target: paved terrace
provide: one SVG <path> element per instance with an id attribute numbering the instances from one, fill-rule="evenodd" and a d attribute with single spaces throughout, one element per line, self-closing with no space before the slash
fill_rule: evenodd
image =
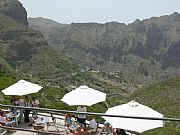
<path id="1" fill-rule="evenodd" d="M 55 132 L 60 134 L 61 135 L 66 135 L 65 130 L 64 123 L 64 119 L 63 121 L 64 116 L 57 115 L 53 115 L 53 117 L 56 117 L 56 126 L 55 126 L 52 124 L 49 125 L 48 127 L 48 131 L 53 132 Z M 8 135 L 34 135 L 38 133 L 29 132 L 25 131 L 17 131 L 13 130 L 15 131 L 8 130 L 10 131 L 5 134 Z M 34 130 L 33 126 L 30 126 L 28 125 L 32 122 L 28 123 L 24 123 L 23 119 L 20 124 L 19 124 L 17 128 L 27 129 L 32 130 Z M 37 116 L 41 117 L 45 117 L 49 119 L 49 123 L 52 123 L 53 123 L 51 115 L 47 113 L 39 113 L 41 114 Z M 47 131 L 47 125 L 43 125 L 45 126 L 45 130 Z M 40 133 L 41 135 L 46 133 Z M 31 114 L 29 115 L 31 116 Z M 31 117 L 29 118 L 31 119 Z M 58 132 L 57 131 L 58 128 Z"/>
<path id="2" fill-rule="evenodd" d="M 52 116 L 56 118 L 56 126 L 52 125 L 48 126 L 48 131 L 51 132 L 57 133 L 57 134 L 62 135 L 67 135 L 65 131 L 64 122 L 64 116 L 62 115 L 54 115 Z M 25 131 L 13 130 L 14 131 L 7 132 L 6 135 L 37 135 L 38 133 Z M 30 123 L 24 123 L 23 119 L 20 124 L 19 123 L 18 128 L 33 130 L 34 130 L 33 126 L 29 126 Z M 48 118 L 50 123 L 53 123 L 52 118 L 52 117 L 50 114 L 46 113 L 39 113 L 38 117 L 39 116 L 40 117 L 44 117 Z M 127 135 L 134 135 L 136 134 L 132 134 L 128 132 L 127 133 L 126 131 Z M 48 135 L 45 133 L 40 133 L 38 134 L 41 135 Z M 47 132 L 47 125 L 45 125 L 45 129 Z M 104 125 L 100 124 L 99 123 L 99 127 L 101 127 Z M 31 113 L 30 115 L 30 119 L 32 119 L 31 117 Z M 54 135 L 53 133 L 49 135 Z M 57 131 L 58 128 L 58 132 Z M 0 134 L 1 135 L 1 132 Z"/>

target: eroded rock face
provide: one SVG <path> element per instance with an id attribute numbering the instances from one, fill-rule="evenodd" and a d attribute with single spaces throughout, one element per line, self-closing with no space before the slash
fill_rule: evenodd
<path id="1" fill-rule="evenodd" d="M 142 58 L 143 60 L 148 61 L 152 60 L 157 62 L 164 67 L 180 67 L 179 61 L 180 59 L 179 53 L 180 39 L 180 14 L 176 12 L 170 15 L 166 15 L 159 17 L 154 17 L 147 19 L 141 21 L 137 19 L 136 21 L 128 25 L 116 22 L 111 22 L 103 24 L 93 23 L 73 23 L 69 25 L 62 27 L 53 26 L 47 27 L 43 27 L 43 24 L 39 25 L 41 21 L 48 23 L 50 22 L 42 18 L 34 19 L 29 19 L 29 23 L 31 28 L 40 30 L 43 33 L 49 44 L 56 44 L 59 48 L 61 47 L 63 51 L 67 51 L 73 57 L 78 58 L 82 58 L 81 54 L 82 55 L 89 60 L 89 59 L 93 58 L 93 61 L 101 59 L 102 61 L 120 63 L 126 63 L 125 57 L 128 55 L 136 56 L 139 62 Z"/>
<path id="2" fill-rule="evenodd" d="M 28 25 L 27 18 L 27 13 L 25 9 L 21 3 L 17 0 L 0 0 L 0 14 L 5 15 L 10 17 L 16 21 L 27 26 Z"/>

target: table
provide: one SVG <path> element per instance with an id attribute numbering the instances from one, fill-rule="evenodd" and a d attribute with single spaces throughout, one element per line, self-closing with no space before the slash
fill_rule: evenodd
<path id="1" fill-rule="evenodd" d="M 47 124 L 49 122 L 49 118 L 45 117 L 39 117 L 33 121 L 37 124 Z"/>
<path id="2" fill-rule="evenodd" d="M 44 127 L 48 132 L 48 128 L 49 118 L 47 117 L 39 117 L 33 121 L 36 123 L 34 124 L 39 125 L 44 125 Z"/>

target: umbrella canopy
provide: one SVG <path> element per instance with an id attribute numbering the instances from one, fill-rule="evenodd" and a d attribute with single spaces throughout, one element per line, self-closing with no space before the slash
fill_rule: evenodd
<path id="1" fill-rule="evenodd" d="M 138 119 L 126 118 L 108 117 L 103 117 L 104 119 L 112 124 L 113 128 L 120 128 L 128 130 L 135 131 L 141 133 L 148 130 L 159 127 L 163 127 L 163 121 L 161 120 L 152 120 Z M 114 115 L 134 116 L 139 117 L 152 117 L 163 118 L 163 115 L 156 111 L 133 100 L 133 101 L 130 102 L 126 104 L 124 104 L 110 108 L 107 110 L 105 114 Z"/>
<path id="2" fill-rule="evenodd" d="M 26 95 L 32 93 L 37 93 L 42 87 L 38 85 L 24 80 L 21 80 L 16 83 L 10 86 L 3 90 L 1 91 L 6 95 L 20 95 L 18 96 Z"/>
<path id="3" fill-rule="evenodd" d="M 81 86 L 70 92 L 66 94 L 65 95 L 61 100 L 62 101 L 66 103 L 71 106 L 72 105 L 81 105 L 90 106 L 99 102 L 101 102 L 105 101 L 106 95 L 105 93 L 95 90 L 84 85 L 82 86 Z"/>

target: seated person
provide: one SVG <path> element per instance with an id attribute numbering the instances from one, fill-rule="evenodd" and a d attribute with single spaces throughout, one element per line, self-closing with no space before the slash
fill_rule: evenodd
<path id="1" fill-rule="evenodd" d="M 70 113 L 68 113 L 70 112 L 66 113 L 64 121 L 66 127 L 67 125 L 69 127 L 72 123 L 72 117 Z"/>
<path id="2" fill-rule="evenodd" d="M 95 120 L 92 115 L 89 115 L 87 118 L 90 123 L 88 127 L 87 128 L 87 133 L 95 133 L 97 130 L 97 124 Z"/>
<path id="3" fill-rule="evenodd" d="M 74 127 L 72 121 L 72 116 L 69 112 L 67 113 L 66 114 L 64 120 L 64 124 L 66 127 L 66 133 L 69 134 L 73 134 L 74 132 L 75 131 L 71 129 Z"/>
<path id="4" fill-rule="evenodd" d="M 1 125 L 7 126 L 11 126 L 11 127 L 16 125 L 16 122 L 15 121 L 11 121 L 5 114 L 4 112 L 0 112 L 0 121 Z"/>
<path id="5" fill-rule="evenodd" d="M 103 135 L 101 134 L 106 135 L 113 135 L 113 129 L 109 122 L 104 122 L 104 125 L 101 129 L 99 133 L 99 135 Z"/>

